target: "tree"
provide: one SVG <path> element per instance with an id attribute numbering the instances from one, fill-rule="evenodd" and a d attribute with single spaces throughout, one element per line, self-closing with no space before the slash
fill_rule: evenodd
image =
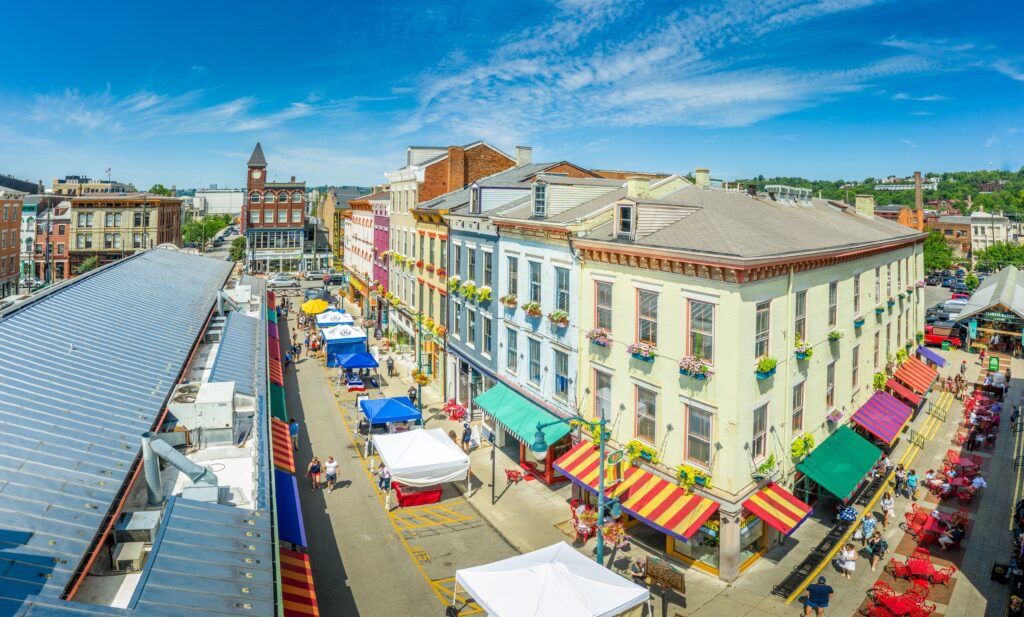
<path id="1" fill-rule="evenodd" d="M 173 196 L 170 190 L 165 187 L 161 184 L 154 184 L 149 190 L 148 192 L 155 195 L 169 196 Z"/>
<path id="2" fill-rule="evenodd" d="M 924 265 L 927 270 L 946 269 L 952 265 L 953 257 L 953 251 L 946 242 L 941 232 L 934 230 L 928 234 L 924 244 Z"/>
<path id="3" fill-rule="evenodd" d="M 83 274 L 90 271 L 94 269 L 99 265 L 99 261 L 98 256 L 90 256 L 83 261 L 80 265 L 76 267 L 75 271 L 79 274 Z"/>
<path id="4" fill-rule="evenodd" d="M 969 291 L 973 291 L 979 286 L 980 282 L 978 278 L 975 274 L 971 273 L 965 277 L 965 284 Z"/>
<path id="5" fill-rule="evenodd" d="M 995 271 L 1001 269 L 1006 266 L 1011 265 L 1020 268 L 1024 267 L 1024 246 L 1018 245 L 1014 243 L 996 243 L 982 251 L 978 251 L 975 255 L 979 268 Z"/>
<path id="6" fill-rule="evenodd" d="M 226 227 L 231 217 L 227 215 L 212 215 L 199 219 L 191 219 L 182 226 L 182 240 L 186 245 L 197 244 L 202 244 L 214 238 L 219 231 Z"/>
<path id="7" fill-rule="evenodd" d="M 243 235 L 233 240 L 230 250 L 230 256 L 233 261 L 239 262 L 244 260 L 246 247 L 246 239 Z"/>

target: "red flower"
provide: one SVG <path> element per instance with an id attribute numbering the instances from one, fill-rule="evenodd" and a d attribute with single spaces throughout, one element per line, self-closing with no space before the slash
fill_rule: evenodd
<path id="1" fill-rule="evenodd" d="M 424 262 L 423 260 L 419 260 L 416 262 L 416 266 L 419 268 L 423 268 L 424 264 Z"/>

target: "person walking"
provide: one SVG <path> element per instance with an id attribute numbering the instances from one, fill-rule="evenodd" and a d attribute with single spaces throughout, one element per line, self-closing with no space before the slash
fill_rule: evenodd
<path id="1" fill-rule="evenodd" d="M 471 449 L 472 430 L 471 426 L 467 421 L 463 425 L 463 430 L 461 440 L 461 447 L 464 452 L 469 453 Z"/>
<path id="2" fill-rule="evenodd" d="M 337 481 L 338 469 L 338 463 L 334 460 L 333 456 L 328 456 L 324 465 L 326 479 L 326 483 L 328 487 L 328 493 L 332 493 Z"/>
<path id="3" fill-rule="evenodd" d="M 299 425 L 297 421 L 293 417 L 289 421 L 289 432 L 293 448 L 293 451 L 297 451 L 298 447 L 299 439 Z"/>
<path id="4" fill-rule="evenodd" d="M 382 461 L 378 466 L 377 470 L 378 484 L 378 489 L 385 492 L 390 490 L 391 482 L 391 476 L 390 472 Z"/>
<path id="5" fill-rule="evenodd" d="M 315 491 L 320 485 L 322 469 L 321 463 L 318 458 L 314 456 L 307 467 L 307 475 L 309 476 L 311 483 L 311 491 Z"/>
<path id="6" fill-rule="evenodd" d="M 907 474 L 902 463 L 897 465 L 897 466 L 894 478 L 895 479 L 894 492 L 897 495 L 903 495 L 905 483 L 907 478 Z"/>
<path id="7" fill-rule="evenodd" d="M 966 378 L 967 364 L 966 360 L 963 360 L 960 366 L 960 375 L 965 378 Z"/>
<path id="8" fill-rule="evenodd" d="M 390 356 L 386 359 L 387 373 L 388 377 L 393 377 L 395 374 L 395 370 L 394 365 L 395 367 L 394 358 Z"/>
<path id="9" fill-rule="evenodd" d="M 888 526 L 895 517 L 895 502 L 890 492 L 886 491 L 883 495 L 880 503 L 883 513 L 883 530 L 887 529 Z"/>
<path id="10" fill-rule="evenodd" d="M 805 617 L 810 617 L 812 609 L 816 609 L 816 615 L 820 617 L 824 614 L 824 610 L 829 607 L 829 601 L 834 592 L 833 588 L 826 584 L 826 578 L 823 576 L 818 576 L 817 583 L 810 585 L 806 588 L 805 613 Z"/>
<path id="11" fill-rule="evenodd" d="M 985 361 L 986 357 L 986 351 L 983 347 L 979 353 L 980 364 L 984 370 Z"/>
<path id="12" fill-rule="evenodd" d="M 919 479 L 914 469 L 911 469 L 906 477 L 906 483 L 909 495 L 912 500 L 916 502 L 918 498 Z"/>
<path id="13" fill-rule="evenodd" d="M 311 338 L 309 334 L 307 333 L 304 339 L 304 347 L 308 357 L 309 354 L 310 346 L 311 342 Z"/>
<path id="14" fill-rule="evenodd" d="M 840 552 L 836 560 L 836 565 L 842 572 L 844 577 L 848 580 L 852 580 L 852 575 L 856 568 L 856 561 L 858 557 L 857 552 L 853 545 L 848 543 Z"/>
<path id="15" fill-rule="evenodd" d="M 866 513 L 862 520 L 861 537 L 862 547 L 866 547 L 869 540 L 875 532 L 875 528 L 877 524 L 877 520 L 872 513 Z"/>
<path id="16" fill-rule="evenodd" d="M 414 406 L 416 404 L 417 394 L 417 389 L 415 386 L 411 386 L 407 392 L 408 397 L 411 401 Z"/>
<path id="17" fill-rule="evenodd" d="M 875 572 L 877 563 L 884 558 L 885 553 L 888 549 L 887 541 L 882 537 L 880 532 L 876 531 L 872 534 L 870 541 L 868 539 L 868 545 L 870 556 L 871 571 Z"/>
<path id="18" fill-rule="evenodd" d="M 290 349 L 285 355 L 284 369 L 287 370 L 292 366 L 293 357 Z"/>

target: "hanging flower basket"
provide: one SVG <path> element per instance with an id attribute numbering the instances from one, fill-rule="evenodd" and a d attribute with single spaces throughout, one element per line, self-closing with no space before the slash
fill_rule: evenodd
<path id="1" fill-rule="evenodd" d="M 421 268 L 421 270 L 424 266 L 424 261 L 422 260 L 417 260 L 415 265 L 419 268 Z"/>
<path id="2" fill-rule="evenodd" d="M 838 424 L 844 417 L 844 412 L 838 409 L 832 409 L 826 416 L 826 420 L 830 423 L 834 424 Z"/>
<path id="3" fill-rule="evenodd" d="M 412 373 L 412 377 L 415 383 L 422 386 L 430 384 L 430 377 L 428 374 L 421 372 L 417 369 L 413 369 Z"/>
<path id="4" fill-rule="evenodd" d="M 922 331 L 917 331 L 915 335 L 916 341 L 920 344 L 924 338 L 924 332 Z"/>
<path id="5" fill-rule="evenodd" d="M 459 289 L 459 293 L 465 298 L 469 299 L 475 296 L 476 290 L 476 286 L 473 280 L 468 280 L 463 282 Z"/>
<path id="6" fill-rule="evenodd" d="M 776 359 L 769 356 L 764 356 L 759 359 L 756 365 L 755 374 L 758 380 L 765 380 L 775 374 L 778 362 Z"/>
<path id="7" fill-rule="evenodd" d="M 883 305 L 879 305 L 875 307 L 875 311 L 876 315 L 880 315 L 879 316 L 883 314 L 885 310 L 885 308 Z"/>
<path id="8" fill-rule="evenodd" d="M 894 297 L 889 297 L 887 301 L 887 306 L 891 308 L 895 305 L 896 301 Z"/>
<path id="9" fill-rule="evenodd" d="M 610 332 L 603 328 L 594 328 L 587 332 L 586 336 L 592 344 L 602 347 L 608 347 L 610 343 Z"/>
<path id="10" fill-rule="evenodd" d="M 445 326 L 439 324 L 435 326 L 434 330 L 434 334 L 440 337 L 443 337 L 446 333 L 447 331 Z"/>
<path id="11" fill-rule="evenodd" d="M 753 479 L 757 480 L 761 480 L 769 477 L 775 473 L 777 468 L 777 462 L 774 454 L 770 454 L 768 458 L 758 466 L 752 474 Z"/>
<path id="12" fill-rule="evenodd" d="M 559 328 L 566 328 L 569 324 L 569 316 L 567 312 L 562 310 L 555 310 L 548 314 L 548 318 L 552 323 L 555 326 Z"/>
<path id="13" fill-rule="evenodd" d="M 808 433 L 803 433 L 795 438 L 791 444 L 791 454 L 794 458 L 798 459 L 808 454 L 813 450 L 815 443 L 814 436 Z"/>
<path id="14" fill-rule="evenodd" d="M 797 337 L 794 349 L 794 353 L 797 360 L 805 360 L 809 358 L 813 355 L 813 349 L 812 345 L 802 340 L 801 338 Z"/>
<path id="15" fill-rule="evenodd" d="M 454 292 L 457 291 L 461 282 L 461 278 L 457 275 L 454 275 L 448 278 L 447 285 L 450 292 Z"/>
<path id="16" fill-rule="evenodd" d="M 500 302 L 507 308 L 513 309 L 519 305 L 519 298 L 517 298 L 515 294 L 506 294 L 498 299 L 498 302 Z"/>
<path id="17" fill-rule="evenodd" d="M 636 359 L 647 362 L 653 362 L 655 355 L 655 346 L 642 342 L 636 342 L 627 346 L 627 352 L 631 354 Z"/>
<path id="18" fill-rule="evenodd" d="M 631 461 L 639 458 L 655 464 L 659 461 L 658 453 L 653 447 L 643 443 L 635 439 L 629 442 L 626 447 L 627 455 Z"/>
<path id="19" fill-rule="evenodd" d="M 432 264 L 427 263 L 429 264 L 424 265 L 427 272 L 434 272 L 436 267 Z"/>
<path id="20" fill-rule="evenodd" d="M 492 289 L 488 286 L 485 285 L 478 288 L 475 295 L 477 302 L 483 302 L 491 300 L 492 296 Z"/>
<path id="21" fill-rule="evenodd" d="M 926 285 L 926 281 L 924 280 L 920 280 L 916 281 L 915 286 L 919 289 L 923 289 Z"/>
<path id="22" fill-rule="evenodd" d="M 837 342 L 845 336 L 845 334 L 842 329 L 837 328 L 833 328 L 828 332 L 827 339 L 831 342 Z"/>
<path id="23" fill-rule="evenodd" d="M 700 381 L 706 380 L 712 373 L 712 369 L 699 358 L 691 356 L 686 356 L 679 360 L 679 370 L 680 374 L 687 376 Z"/>
<path id="24" fill-rule="evenodd" d="M 711 489 L 711 478 L 709 474 L 688 464 L 684 464 L 677 467 L 676 475 L 682 488 L 688 489 L 694 485 L 699 485 L 707 489 Z"/>
<path id="25" fill-rule="evenodd" d="M 436 271 L 436 275 L 439 277 L 444 278 L 447 276 L 447 272 L 445 268 L 442 267 L 438 267 Z"/>
<path id="26" fill-rule="evenodd" d="M 529 318 L 539 318 L 543 316 L 543 312 L 539 303 L 537 302 L 529 302 L 521 306 Z"/>

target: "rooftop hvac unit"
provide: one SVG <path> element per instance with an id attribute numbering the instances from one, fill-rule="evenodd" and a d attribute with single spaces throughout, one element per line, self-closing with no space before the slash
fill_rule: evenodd
<path id="1" fill-rule="evenodd" d="M 178 387 L 171 398 L 171 403 L 179 403 L 188 404 L 195 403 L 200 388 L 200 384 L 184 384 Z"/>
<path id="2" fill-rule="evenodd" d="M 179 425 L 191 430 L 201 428 L 211 429 L 216 428 L 227 428 L 233 426 L 234 400 L 234 382 L 210 382 L 199 384 L 186 384 L 179 387 L 172 396 L 168 408 L 169 412 L 179 421 Z"/>
<path id="3" fill-rule="evenodd" d="M 112 566 L 115 571 L 124 572 L 136 572 L 141 570 L 146 560 L 145 544 L 142 542 L 126 542 L 115 545 L 112 560 Z"/>
<path id="4" fill-rule="evenodd" d="M 136 511 L 122 513 L 114 527 L 114 539 L 116 544 L 131 543 L 138 542 L 152 544 L 160 526 L 162 514 L 158 511 Z"/>

